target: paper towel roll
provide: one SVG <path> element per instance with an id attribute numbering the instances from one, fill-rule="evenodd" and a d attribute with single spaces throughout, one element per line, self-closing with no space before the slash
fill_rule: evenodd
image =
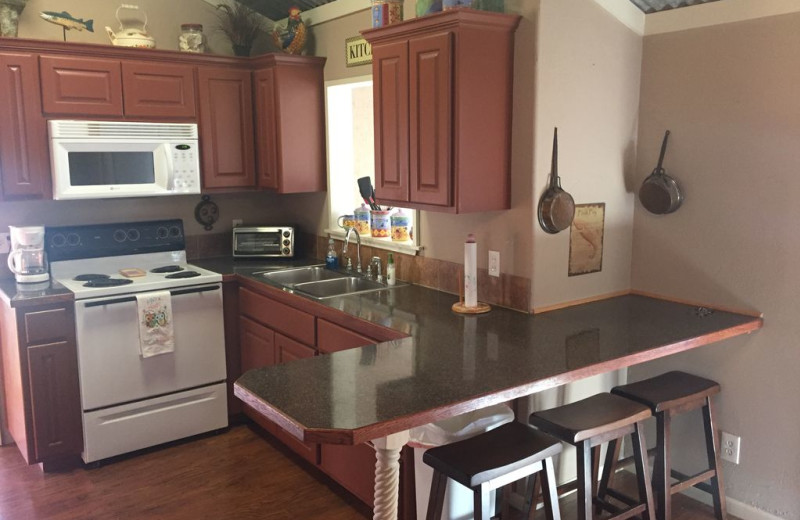
<path id="1" fill-rule="evenodd" d="M 465 298 L 464 303 L 465 307 L 476 307 L 478 302 L 477 295 L 477 246 L 474 235 L 469 234 L 465 243 L 464 262 L 464 294 Z"/>

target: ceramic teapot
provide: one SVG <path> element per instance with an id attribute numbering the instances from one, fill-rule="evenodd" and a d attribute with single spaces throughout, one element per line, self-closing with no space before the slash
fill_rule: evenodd
<path id="1" fill-rule="evenodd" d="M 131 27 L 125 27 L 120 18 L 120 10 L 123 9 L 139 11 L 139 6 L 128 4 L 122 4 L 117 8 L 116 15 L 117 20 L 120 24 L 120 28 L 116 33 L 109 27 L 105 27 L 111 41 L 112 45 L 116 46 L 146 48 L 155 48 L 156 44 L 155 39 L 147 33 L 146 27 L 147 25 L 147 15 L 142 11 L 144 17 L 141 28 Z"/>

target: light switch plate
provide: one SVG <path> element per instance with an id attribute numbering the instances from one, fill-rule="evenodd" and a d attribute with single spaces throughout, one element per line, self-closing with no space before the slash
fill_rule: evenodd
<path id="1" fill-rule="evenodd" d="M 497 251 L 489 251 L 489 266 L 488 270 L 490 276 L 499 277 L 500 275 L 500 253 Z"/>

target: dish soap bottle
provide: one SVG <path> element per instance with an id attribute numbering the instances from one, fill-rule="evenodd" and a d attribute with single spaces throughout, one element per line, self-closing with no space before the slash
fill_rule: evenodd
<path id="1" fill-rule="evenodd" d="M 388 286 L 394 286 L 396 282 L 396 268 L 392 252 L 388 253 L 388 257 L 386 271 L 386 282 Z"/>
<path id="2" fill-rule="evenodd" d="M 334 270 L 338 268 L 338 258 L 335 250 L 334 239 L 330 237 L 328 244 L 328 251 L 326 257 L 326 268 Z"/>

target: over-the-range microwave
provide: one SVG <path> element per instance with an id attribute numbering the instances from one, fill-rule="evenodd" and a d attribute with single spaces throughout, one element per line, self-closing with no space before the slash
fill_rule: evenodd
<path id="1" fill-rule="evenodd" d="M 48 124 L 49 130 L 54 199 L 80 199 L 155 196 L 178 194 L 195 194 L 201 191 L 197 124 L 184 123 L 154 123 L 68 120 L 51 120 Z"/>

